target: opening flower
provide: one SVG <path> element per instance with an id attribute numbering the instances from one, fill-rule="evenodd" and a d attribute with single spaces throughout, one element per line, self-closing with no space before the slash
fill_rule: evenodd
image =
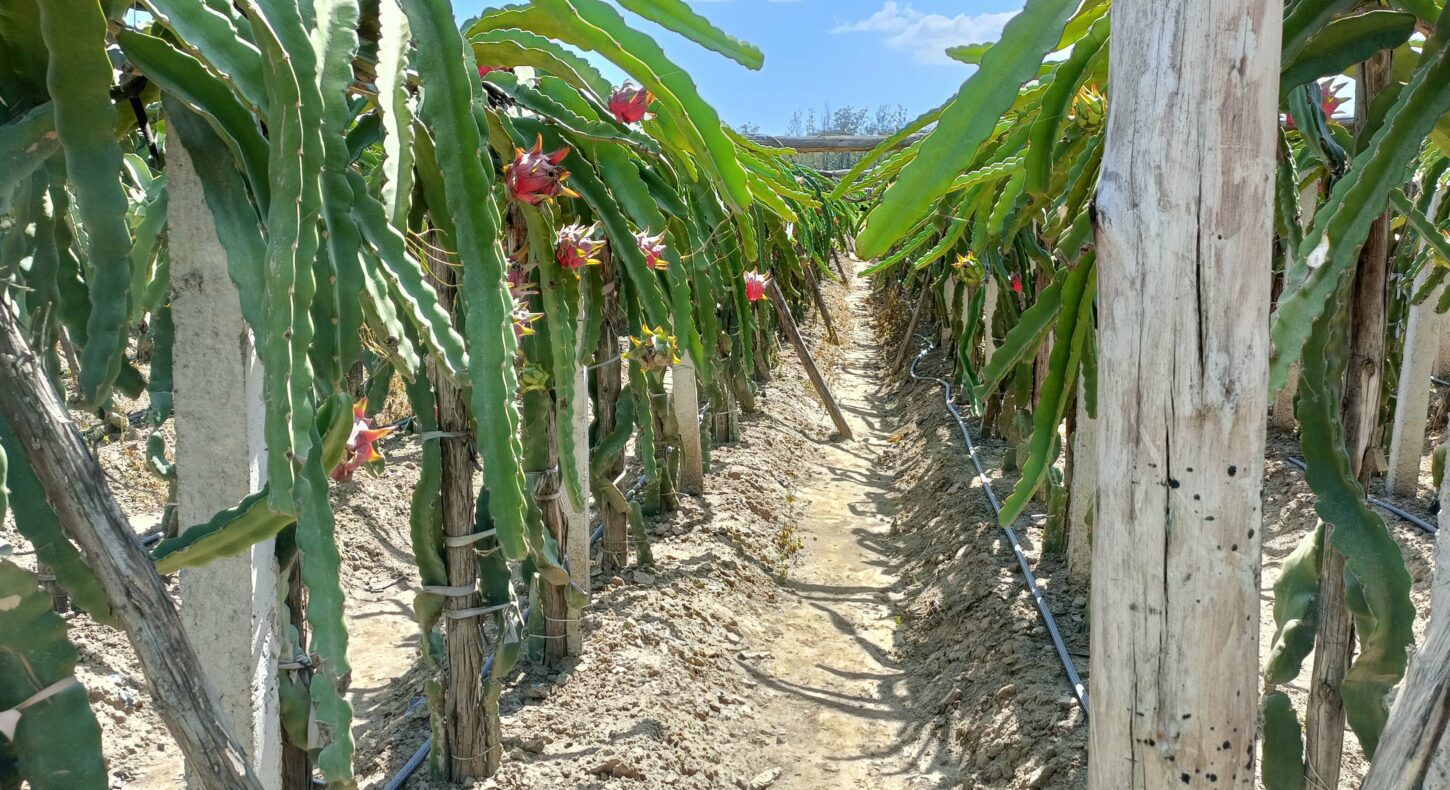
<path id="1" fill-rule="evenodd" d="M 663 270 L 667 268 L 669 263 L 665 256 L 667 248 L 664 243 L 665 233 L 650 237 L 646 231 L 639 231 L 635 235 L 639 250 L 644 254 L 648 267 L 655 270 Z"/>
<path id="2" fill-rule="evenodd" d="M 556 260 L 566 270 L 575 272 L 587 265 L 596 265 L 600 263 L 599 255 L 604 248 L 606 242 L 600 238 L 596 238 L 592 235 L 598 228 L 598 223 L 587 227 L 580 224 L 573 224 L 559 230 L 556 251 Z"/>
<path id="3" fill-rule="evenodd" d="M 746 294 L 748 301 L 753 302 L 758 301 L 765 298 L 765 291 L 769 281 L 769 275 L 763 274 L 755 270 L 753 270 L 744 274 Z"/>
<path id="4" fill-rule="evenodd" d="M 614 89 L 608 103 L 608 108 L 618 122 L 626 124 L 637 123 L 654 116 L 647 110 L 654 98 L 651 93 L 627 81 L 625 84 Z"/>
<path id="5" fill-rule="evenodd" d="M 532 150 L 517 149 L 515 161 L 505 167 L 505 182 L 511 195 L 519 201 L 533 205 L 550 200 L 560 195 L 578 198 L 578 194 L 567 188 L 564 183 L 569 174 L 559 165 L 570 152 L 570 148 L 565 147 L 548 154 L 544 154 L 541 134 Z"/>
<path id="6" fill-rule="evenodd" d="M 385 459 L 375 446 L 377 442 L 394 431 L 393 427 L 373 428 L 366 415 L 367 399 L 364 398 L 354 405 L 354 422 L 347 446 L 347 452 L 343 462 L 334 469 L 331 474 L 332 479 L 343 482 L 350 481 L 356 470 L 366 465 L 381 462 Z"/>
<path id="7" fill-rule="evenodd" d="M 661 370 L 680 363 L 678 339 L 674 336 L 667 334 L 664 327 L 652 328 L 646 324 L 642 328 L 641 337 L 630 337 L 631 349 L 622 357 L 636 361 L 646 369 Z"/>

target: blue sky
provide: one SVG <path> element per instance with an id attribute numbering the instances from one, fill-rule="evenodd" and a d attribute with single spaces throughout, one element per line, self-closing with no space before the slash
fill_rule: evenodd
<path id="1" fill-rule="evenodd" d="M 783 133 L 793 111 L 815 107 L 819 118 L 822 106 L 902 104 L 912 117 L 936 106 L 953 94 L 972 68 L 948 59 L 941 52 L 948 46 L 996 40 L 1005 21 L 1021 7 L 1021 0 L 693 0 L 690 5 L 724 30 L 763 49 L 765 68 L 756 73 L 629 14 L 631 23 L 651 33 L 673 59 L 691 74 L 704 96 L 729 124 L 756 123 L 763 132 Z M 455 10 L 461 18 L 475 16 L 485 7 L 500 4 L 483 0 L 455 0 Z M 621 72 L 605 69 L 611 80 L 623 80 Z"/>

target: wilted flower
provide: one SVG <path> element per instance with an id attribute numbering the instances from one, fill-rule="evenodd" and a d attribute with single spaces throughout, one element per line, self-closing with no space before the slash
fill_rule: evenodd
<path id="1" fill-rule="evenodd" d="M 746 294 L 748 301 L 753 302 L 758 301 L 765 297 L 765 290 L 769 282 L 769 276 L 754 270 L 744 273 Z"/>
<path id="2" fill-rule="evenodd" d="M 363 398 L 354 407 L 354 421 L 347 445 L 347 451 L 344 461 L 331 471 L 332 479 L 343 482 L 350 481 L 355 471 L 365 465 L 383 461 L 384 457 L 376 448 L 375 443 L 393 432 L 393 427 L 373 428 L 366 415 L 367 399 Z"/>
<path id="3" fill-rule="evenodd" d="M 518 149 L 514 162 L 505 167 L 505 182 L 511 195 L 522 202 L 535 205 L 561 195 L 578 198 L 578 194 L 567 188 L 563 183 L 569 174 L 559 165 L 571 150 L 567 146 L 549 154 L 544 154 L 542 136 L 538 140 L 532 150 Z"/>
<path id="4" fill-rule="evenodd" d="M 600 261 L 598 256 L 605 246 L 605 241 L 592 235 L 598 228 L 598 224 L 586 227 L 580 224 L 572 224 L 559 231 L 556 250 L 556 260 L 564 269 L 575 272 L 587 265 L 598 265 Z"/>
<path id="5" fill-rule="evenodd" d="M 608 108 L 615 118 L 621 123 L 628 124 L 640 122 L 651 117 L 648 108 L 654 98 L 651 93 L 627 81 L 625 84 L 614 89 L 609 100 Z"/>
<path id="6" fill-rule="evenodd" d="M 646 231 L 639 231 L 635 235 L 639 249 L 644 255 L 649 268 L 657 270 L 663 270 L 668 267 L 668 261 L 665 257 L 666 249 L 664 242 L 665 234 L 661 233 L 651 238 Z"/>

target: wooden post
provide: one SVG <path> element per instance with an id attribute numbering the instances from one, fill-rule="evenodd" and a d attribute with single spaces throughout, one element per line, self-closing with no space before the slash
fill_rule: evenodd
<path id="1" fill-rule="evenodd" d="M 620 351 L 615 319 L 618 308 L 616 287 L 613 280 L 612 259 L 605 257 L 601 273 L 605 280 L 605 304 L 602 309 L 604 320 L 596 353 L 597 367 L 592 377 L 594 392 L 594 439 L 598 442 L 615 430 L 615 412 L 622 387 L 622 363 L 619 358 Z M 599 479 L 593 482 L 595 492 L 605 490 L 605 495 L 597 497 L 604 529 L 601 544 L 601 568 L 606 575 L 616 573 L 626 566 L 629 542 L 627 509 L 607 489 L 624 471 L 626 460 L 622 452 L 599 472 Z"/>
<path id="2" fill-rule="evenodd" d="M 241 742 L 230 735 L 228 718 L 186 633 L 163 582 L 107 486 L 100 465 L 90 453 L 60 399 L 50 386 L 37 358 L 24 339 L 9 307 L 0 301 L 0 393 L 0 413 L 9 424 L 68 535 L 79 544 L 122 623 L 138 657 L 158 711 L 198 780 L 207 788 L 262 790 Z"/>
<path id="3" fill-rule="evenodd" d="M 892 362 L 891 371 L 900 371 L 911 351 L 915 346 L 915 331 L 926 304 L 929 300 L 931 292 L 930 287 L 923 287 L 913 309 L 897 353 Z"/>
<path id="4" fill-rule="evenodd" d="M 1364 462 L 1375 441 L 1385 349 L 1390 230 L 1388 213 L 1376 218 L 1358 258 L 1349 305 L 1339 307 L 1350 311 L 1349 358 L 1341 415 L 1351 470 L 1363 485 L 1368 483 L 1372 466 Z M 1353 654 L 1354 626 L 1346 603 L 1345 558 L 1331 543 L 1332 525 L 1326 523 L 1320 566 L 1319 617 L 1306 718 L 1305 771 L 1310 787 L 1338 787 L 1341 770 L 1345 717 L 1341 688 Z M 1356 103 L 1356 120 L 1363 125 L 1372 99 L 1389 82 L 1392 63 L 1390 52 L 1378 53 L 1357 70 Z"/>
<path id="5" fill-rule="evenodd" d="M 1409 307 L 1391 437 L 1386 487 L 1393 495 L 1411 498 L 1417 493 L 1432 383 L 1430 378 L 1440 343 L 1439 317 L 1434 312 L 1435 305 L 1428 301 Z M 1430 216 L 1434 215 L 1443 193 L 1431 183 Z M 1429 273 L 1428 266 L 1415 279 L 1416 290 L 1424 281 Z"/>
<path id="6" fill-rule="evenodd" d="M 1424 640 L 1410 664 L 1406 678 L 1399 692 L 1362 788 L 1366 790 L 1412 790 L 1450 787 L 1450 476 L 1446 476 L 1440 489 L 1439 533 L 1436 539 L 1435 573 L 1432 591 L 1431 617 Z"/>
<path id="7" fill-rule="evenodd" d="M 1097 484 L 1098 420 L 1089 416 L 1086 409 L 1085 380 L 1080 379 L 1074 420 L 1075 428 L 1071 438 L 1072 446 L 1071 477 L 1069 483 L 1069 517 L 1067 557 L 1069 577 L 1073 583 L 1086 586 L 1090 581 L 1092 553 L 1092 531 L 1096 505 Z"/>
<path id="8" fill-rule="evenodd" d="M 815 304 L 827 331 L 827 340 L 833 345 L 840 345 L 840 340 L 831 315 L 825 301 L 818 277 L 813 265 L 805 266 L 806 278 L 810 286 Z"/>
<path id="9" fill-rule="evenodd" d="M 670 400 L 678 428 L 678 437 L 681 454 L 681 463 L 677 489 L 689 494 L 703 495 L 703 452 L 698 424 L 699 405 L 696 372 L 693 362 L 686 353 L 679 364 L 672 367 L 672 388 Z"/>
<path id="10" fill-rule="evenodd" d="M 775 306 L 780 322 L 792 344 L 802 365 L 831 417 L 837 430 L 838 437 L 849 441 L 854 437 L 851 429 L 833 396 L 820 373 L 791 316 L 783 294 L 775 280 L 772 277 L 769 281 L 770 300 Z"/>
<path id="11" fill-rule="evenodd" d="M 172 313 L 178 336 L 187 339 L 174 348 L 174 374 L 178 521 L 185 525 L 203 524 L 262 486 L 265 474 L 263 424 L 262 375 L 241 310 L 240 296 L 227 271 L 227 260 L 189 150 L 182 144 L 168 148 L 168 222 L 172 268 Z M 180 572 L 181 618 L 191 643 L 203 646 L 205 671 L 231 721 L 231 733 L 245 746 L 251 766 L 264 787 L 281 787 L 283 754 L 277 672 L 281 642 L 277 611 L 279 576 L 271 538 L 232 556 Z M 206 786 L 203 776 L 188 766 L 188 785 Z"/>
<path id="12" fill-rule="evenodd" d="M 498 769 L 502 748 L 497 703 L 485 700 L 482 678 L 485 630 L 480 617 L 452 617 L 450 613 L 480 607 L 475 546 L 467 542 L 445 549 L 449 587 L 474 590 L 466 595 L 445 598 L 445 638 L 448 658 L 445 696 L 446 776 L 452 782 L 489 777 Z M 445 537 L 465 538 L 475 531 L 475 494 L 470 439 L 473 427 L 466 393 L 430 360 L 430 376 L 436 392 L 439 431 L 447 435 L 440 438 L 442 524 Z M 429 233 L 431 243 L 424 246 L 429 262 L 429 278 L 442 306 L 459 322 L 461 307 L 458 302 L 456 265 L 437 251 L 446 248 L 435 230 Z"/>
<path id="13" fill-rule="evenodd" d="M 1267 412 L 1268 324 L 1282 4 L 1274 0 L 1131 0 L 1113 4 L 1109 83 L 1112 93 L 1095 218 L 1100 329 L 1098 459 L 1098 497 L 1092 560 L 1090 786 L 1091 790 L 1185 787 L 1254 788 L 1255 735 L 1258 723 L 1261 493 Z"/>
<path id="14" fill-rule="evenodd" d="M 987 365 L 995 354 L 996 345 L 993 330 L 994 319 L 999 293 L 999 289 L 995 278 L 988 274 L 985 278 L 986 295 L 984 300 L 983 319 L 983 348 L 982 365 Z"/>

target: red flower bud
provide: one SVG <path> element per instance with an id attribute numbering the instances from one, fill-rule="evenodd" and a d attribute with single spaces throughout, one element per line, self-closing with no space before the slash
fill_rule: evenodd
<path id="1" fill-rule="evenodd" d="M 518 149 L 514 162 L 505 167 L 505 182 L 511 195 L 517 200 L 533 205 L 550 200 L 559 195 L 578 197 L 576 193 L 562 184 L 569 174 L 559 165 L 571 150 L 567 147 L 548 154 L 543 153 L 541 135 L 532 150 Z"/>
<path id="2" fill-rule="evenodd" d="M 640 122 L 652 116 L 647 109 L 654 98 L 650 92 L 627 82 L 622 86 L 614 89 L 609 100 L 608 107 L 613 116 L 621 123 L 628 124 Z"/>
<path id="3" fill-rule="evenodd" d="M 1019 273 L 1014 272 L 1011 277 L 1011 287 L 1013 292 L 1019 294 L 1023 293 L 1023 284 L 1021 276 Z"/>

